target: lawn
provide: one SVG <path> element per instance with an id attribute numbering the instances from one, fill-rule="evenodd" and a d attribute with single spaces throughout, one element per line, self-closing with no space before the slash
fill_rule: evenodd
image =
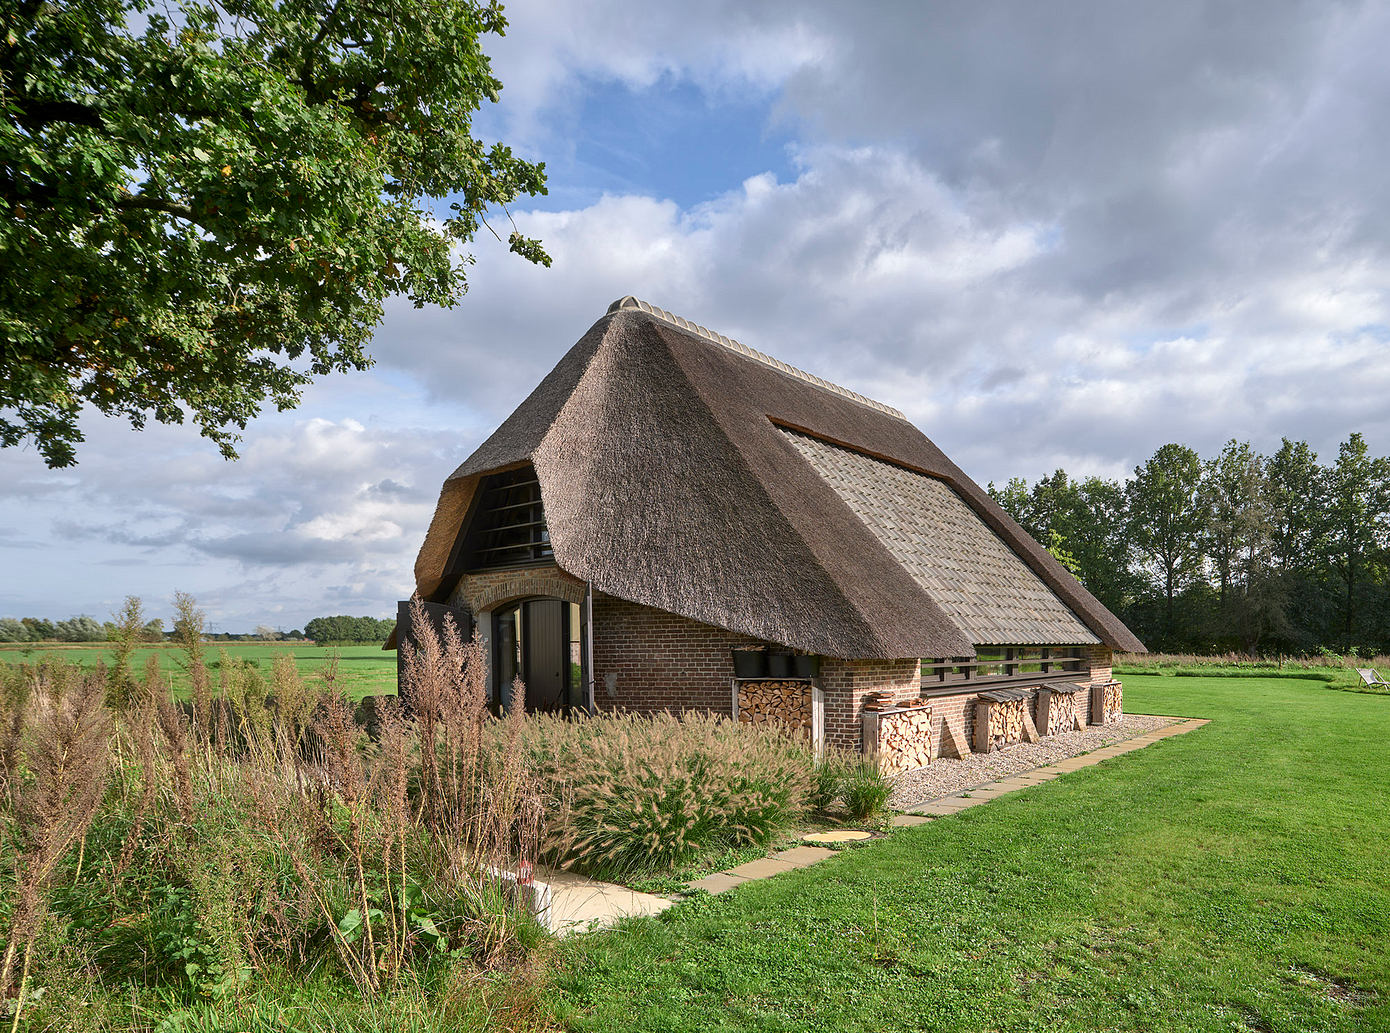
<path id="1" fill-rule="evenodd" d="M 379 645 L 319 647 L 310 642 L 208 643 L 205 657 L 213 676 L 216 680 L 222 649 L 231 657 L 254 663 L 268 681 L 275 659 L 288 655 L 293 657 L 300 672 L 306 679 L 317 677 L 326 663 L 336 655 L 338 682 L 350 698 L 357 699 L 369 695 L 396 693 L 396 653 L 382 650 Z M 110 661 L 113 647 L 108 643 L 51 644 L 6 644 L 0 647 L 0 662 L 19 663 L 36 663 L 47 655 L 89 666 Z M 161 671 L 172 679 L 176 695 L 186 695 L 189 687 L 184 669 L 185 655 L 179 647 L 171 645 L 151 645 L 136 648 L 131 668 L 138 674 L 143 673 L 149 655 L 158 657 Z"/>
<path id="2" fill-rule="evenodd" d="M 1108 1030 L 1301 1031 L 1390 1029 L 1390 723 L 1390 698 L 1343 692 L 1305 680 L 1128 676 L 1127 710 L 1211 718 L 1211 725 L 801 870 L 677 907 L 664 916 L 565 943 L 555 992 L 560 1020 L 576 1030 Z"/>

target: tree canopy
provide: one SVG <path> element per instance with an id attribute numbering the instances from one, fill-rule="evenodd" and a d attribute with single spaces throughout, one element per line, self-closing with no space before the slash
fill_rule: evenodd
<path id="1" fill-rule="evenodd" d="M 378 644 L 385 641 L 395 627 L 395 620 L 340 615 L 315 617 L 305 625 L 304 634 L 318 644 L 337 643 L 365 643 Z"/>
<path id="2" fill-rule="evenodd" d="M 267 404 L 290 409 L 313 376 L 370 367 L 366 346 L 390 295 L 404 295 L 417 305 L 453 305 L 466 290 L 464 245 L 516 196 L 544 193 L 544 166 L 519 159 L 501 142 L 488 147 L 472 135 L 472 114 L 501 90 L 480 41 L 506 28 L 499 4 L 455 0 L 167 0 L 15 0 L 0 15 L 0 330 L 0 446 L 32 442 L 51 467 L 74 463 L 83 405 L 133 423 L 192 421 L 230 457 L 247 422 Z M 539 243 L 511 230 L 509 248 L 530 261 L 550 263 Z"/>
<path id="3" fill-rule="evenodd" d="M 1250 444 L 1231 440 L 1214 459 L 1204 461 L 1191 449 L 1174 443 L 1162 446 L 1124 483 L 1093 477 L 1074 481 L 1062 469 L 1030 485 L 1018 477 L 990 493 L 1026 530 L 1068 564 L 1079 580 L 1153 648 L 1209 651 L 1215 648 L 1306 652 L 1333 646 L 1365 653 L 1390 651 L 1390 458 L 1375 458 L 1361 435 L 1353 433 L 1341 445 L 1335 462 L 1323 465 L 1307 443 L 1284 440 L 1273 456 L 1260 456 Z"/>

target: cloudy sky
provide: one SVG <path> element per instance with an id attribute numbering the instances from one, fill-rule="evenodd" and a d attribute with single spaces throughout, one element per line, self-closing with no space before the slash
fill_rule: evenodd
<path id="1" fill-rule="evenodd" d="M 0 450 L 0 615 L 106 616 L 131 592 L 166 619 L 174 588 L 194 592 L 218 629 L 297 628 L 318 613 L 389 614 L 411 588 L 411 568 L 440 484 L 615 298 L 631 293 L 901 409 L 980 482 L 1066 470 L 1120 477 L 1168 440 L 1211 454 L 1232 436 L 1271 452 L 1283 436 L 1306 439 L 1327 459 L 1350 431 L 1363 431 L 1376 454 L 1390 453 L 1390 6 L 1352 3 L 940 3 L 654 4 L 646 0 L 515 3 L 508 36 L 489 47 L 505 93 L 478 127 L 549 166 L 550 194 L 514 214 L 521 230 L 544 240 L 555 265 L 538 270 L 480 238 L 469 297 L 453 312 L 391 308 L 375 339 L 376 369 L 316 385 L 295 413 L 265 417 L 247 433 L 241 461 L 229 464 L 191 430 L 156 426 L 140 433 L 94 418 L 77 469 L 48 472 L 32 451 Z"/>

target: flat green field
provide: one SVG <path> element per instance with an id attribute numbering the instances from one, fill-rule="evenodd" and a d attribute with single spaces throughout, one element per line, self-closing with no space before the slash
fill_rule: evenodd
<path id="1" fill-rule="evenodd" d="M 956 1031 L 1198 1030 L 1216 1032 L 1390 1031 L 1390 697 L 1345 692 L 1305 679 L 1125 677 L 1127 711 L 1211 718 L 1205 727 L 799 870 L 676 907 L 660 918 L 565 942 L 555 1004 L 559 1022 L 573 1030 Z"/>
<path id="2" fill-rule="evenodd" d="M 223 649 L 228 656 L 254 663 L 268 680 L 274 662 L 278 657 L 293 656 L 302 676 L 308 679 L 319 678 L 327 662 L 337 656 L 337 681 L 350 698 L 396 693 L 396 652 L 383 651 L 378 645 L 318 647 L 309 642 L 257 643 L 208 643 L 205 656 L 215 681 Z M 111 661 L 112 647 L 107 643 L 81 644 L 0 644 L 0 662 L 35 663 L 48 656 L 88 665 Z M 143 672 L 149 655 L 158 657 L 161 672 L 172 678 L 175 694 L 182 695 L 189 691 L 182 650 L 169 644 L 137 647 L 131 667 L 137 674 Z"/>

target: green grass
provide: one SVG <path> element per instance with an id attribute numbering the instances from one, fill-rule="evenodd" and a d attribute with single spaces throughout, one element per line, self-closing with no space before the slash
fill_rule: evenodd
<path id="1" fill-rule="evenodd" d="M 335 653 L 338 660 L 338 679 L 348 696 L 356 700 L 367 695 L 396 693 L 396 652 L 383 651 L 378 645 L 322 647 L 302 642 L 208 643 L 205 655 L 215 681 L 221 648 L 230 656 L 254 663 L 268 681 L 275 658 L 292 655 L 302 675 L 307 679 L 315 676 Z M 104 643 L 78 644 L 0 644 L 0 662 L 35 663 L 48 656 L 88 666 L 111 661 L 112 645 Z M 158 658 L 161 672 L 172 678 L 176 695 L 186 695 L 189 688 L 183 666 L 184 654 L 178 647 L 170 645 L 150 645 L 136 648 L 131 669 L 141 675 L 151 654 Z"/>
<path id="2" fill-rule="evenodd" d="M 1390 701 L 1302 680 L 1132 676 L 1126 679 L 1126 707 L 1132 711 L 1210 717 L 1205 727 L 808 868 L 679 906 L 662 917 L 567 942 L 556 993 L 559 1018 L 576 1030 L 1076 1030 L 1329 1031 L 1390 1029 L 1390 812 Z"/>

